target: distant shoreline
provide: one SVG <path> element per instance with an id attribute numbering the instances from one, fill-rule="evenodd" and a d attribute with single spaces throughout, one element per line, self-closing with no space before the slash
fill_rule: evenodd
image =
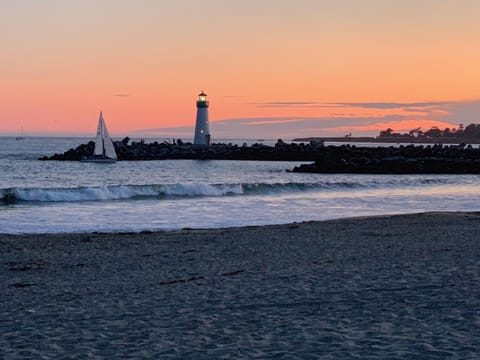
<path id="1" fill-rule="evenodd" d="M 351 143 L 388 143 L 397 144 L 399 143 L 408 144 L 480 144 L 480 139 L 452 138 L 416 138 L 394 137 L 303 137 L 301 138 L 295 138 L 291 141 L 298 142 L 304 142 L 317 141 L 328 142 Z"/>

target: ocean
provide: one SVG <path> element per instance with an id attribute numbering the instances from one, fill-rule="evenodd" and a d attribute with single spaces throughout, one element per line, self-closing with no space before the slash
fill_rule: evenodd
<path id="1" fill-rule="evenodd" d="M 478 211 L 480 207 L 480 175 L 363 175 L 341 174 L 304 174 L 287 172 L 300 162 L 286 162 L 187 160 L 141 161 L 120 161 L 114 164 L 98 164 L 74 162 L 38 161 L 38 157 L 62 152 L 92 140 L 87 138 L 33 137 L 17 140 L 13 137 L 0 137 L 0 233 L 16 234 L 37 233 L 104 232 L 135 232 L 153 230 L 170 230 L 186 228 L 216 228 L 238 226 L 274 224 L 364 216 L 423 212 L 428 211 Z M 250 140 L 221 140 L 217 142 L 254 143 Z M 165 139 L 145 139 L 152 141 Z"/>

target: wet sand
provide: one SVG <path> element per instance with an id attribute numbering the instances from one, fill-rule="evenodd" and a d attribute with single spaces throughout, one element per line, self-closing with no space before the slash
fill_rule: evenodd
<path id="1" fill-rule="evenodd" d="M 480 356 L 480 213 L 426 213 L 420 214 L 348 219 L 272 226 L 203 230 L 184 230 L 172 232 L 113 234 L 0 235 L 0 359 L 77 357 L 86 358 L 309 358 L 447 358 L 475 358 Z"/>

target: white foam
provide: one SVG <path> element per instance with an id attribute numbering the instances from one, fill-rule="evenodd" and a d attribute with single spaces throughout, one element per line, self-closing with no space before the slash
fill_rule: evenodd
<path id="1" fill-rule="evenodd" d="M 242 194 L 243 190 L 241 184 L 232 184 L 234 185 L 223 184 L 215 185 L 203 183 L 193 183 L 189 184 L 144 185 L 127 185 L 115 186 L 91 187 L 44 189 L 31 188 L 29 189 L 14 189 L 10 190 L 18 201 L 39 202 L 71 202 L 94 201 L 102 201 L 165 196 L 218 196 Z M 3 192 L 0 195 L 5 196 Z"/>
<path id="2" fill-rule="evenodd" d="M 99 201 L 125 199 L 142 196 L 155 196 L 156 194 L 153 188 L 148 187 L 116 186 L 114 187 L 93 187 L 79 188 L 57 189 L 18 189 L 14 190 L 16 194 L 17 199 L 23 201 L 54 202 L 68 202 L 91 201 Z"/>

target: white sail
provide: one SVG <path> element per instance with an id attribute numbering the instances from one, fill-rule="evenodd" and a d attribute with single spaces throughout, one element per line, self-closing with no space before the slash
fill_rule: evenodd
<path id="1" fill-rule="evenodd" d="M 97 131 L 95 140 L 95 144 L 94 155 L 99 156 L 103 156 L 104 154 L 103 128 L 103 123 L 104 123 L 103 119 L 102 112 L 101 112 L 99 117 Z"/>
<path id="2" fill-rule="evenodd" d="M 111 140 L 101 111 L 98 123 L 97 132 L 95 140 L 95 146 L 94 155 L 112 159 L 117 159 L 117 157 L 112 140 Z"/>
<path id="3" fill-rule="evenodd" d="M 117 159 L 117 157 L 113 142 L 110 137 L 108 130 L 104 121 L 103 122 L 104 137 L 105 155 L 106 157 L 112 159 Z"/>

